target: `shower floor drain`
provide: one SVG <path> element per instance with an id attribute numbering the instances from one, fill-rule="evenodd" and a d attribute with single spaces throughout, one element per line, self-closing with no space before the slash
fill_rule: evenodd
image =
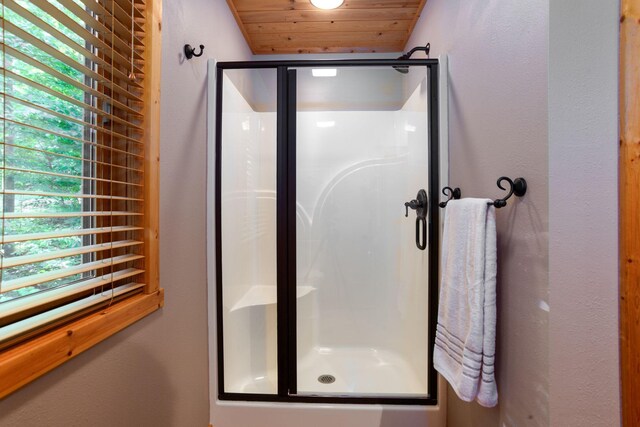
<path id="1" fill-rule="evenodd" d="M 323 374 L 325 375 L 321 375 L 318 377 L 318 381 L 323 384 L 331 384 L 335 382 L 335 378 L 333 375 Z"/>

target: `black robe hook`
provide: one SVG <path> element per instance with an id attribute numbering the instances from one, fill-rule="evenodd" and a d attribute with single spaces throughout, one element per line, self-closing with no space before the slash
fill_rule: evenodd
<path id="1" fill-rule="evenodd" d="M 195 48 L 188 44 L 187 44 L 185 45 L 184 46 L 184 53 L 187 60 L 188 60 L 194 57 L 199 57 L 203 55 L 204 47 L 204 45 L 199 45 L 200 51 L 200 52 L 196 54 L 195 52 Z"/>

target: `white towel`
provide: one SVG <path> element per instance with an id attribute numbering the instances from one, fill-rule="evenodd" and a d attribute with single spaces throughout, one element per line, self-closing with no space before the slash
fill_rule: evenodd
<path id="1" fill-rule="evenodd" d="M 492 200 L 467 198 L 448 202 L 445 212 L 442 251 L 442 275 L 438 319 L 434 352 L 434 366 L 447 380 L 461 399 L 467 401 L 477 400 L 482 406 L 491 407 L 496 406 L 498 397 L 494 374 L 495 366 L 496 306 L 496 241 L 495 208 L 486 204 Z"/>

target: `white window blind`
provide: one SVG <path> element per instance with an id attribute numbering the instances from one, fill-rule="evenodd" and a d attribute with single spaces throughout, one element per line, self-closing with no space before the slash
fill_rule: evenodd
<path id="1" fill-rule="evenodd" d="M 48 324 L 54 323 L 98 304 L 107 304 L 142 287 L 144 268 L 144 142 L 143 138 L 144 32 L 144 0 L 1 0 L 0 138 L 1 234 L 0 269 L 0 345 Z"/>

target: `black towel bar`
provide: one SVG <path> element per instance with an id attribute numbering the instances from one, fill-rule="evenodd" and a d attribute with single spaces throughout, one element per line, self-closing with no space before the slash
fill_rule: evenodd
<path id="1" fill-rule="evenodd" d="M 492 202 L 488 202 L 487 205 L 492 205 L 496 208 L 501 208 L 506 206 L 508 199 L 514 195 L 518 197 L 521 197 L 525 195 L 527 190 L 527 183 L 525 179 L 521 177 L 511 180 L 509 177 L 503 176 L 497 180 L 497 186 L 503 190 L 508 191 L 508 194 L 504 198 L 496 199 Z M 457 187 L 452 189 L 451 187 L 445 187 L 441 190 L 443 194 L 448 197 L 446 201 L 439 203 L 440 208 L 444 208 L 450 200 L 460 199 L 461 195 L 461 190 Z M 502 185 L 505 180 L 509 185 L 509 190 Z"/>

